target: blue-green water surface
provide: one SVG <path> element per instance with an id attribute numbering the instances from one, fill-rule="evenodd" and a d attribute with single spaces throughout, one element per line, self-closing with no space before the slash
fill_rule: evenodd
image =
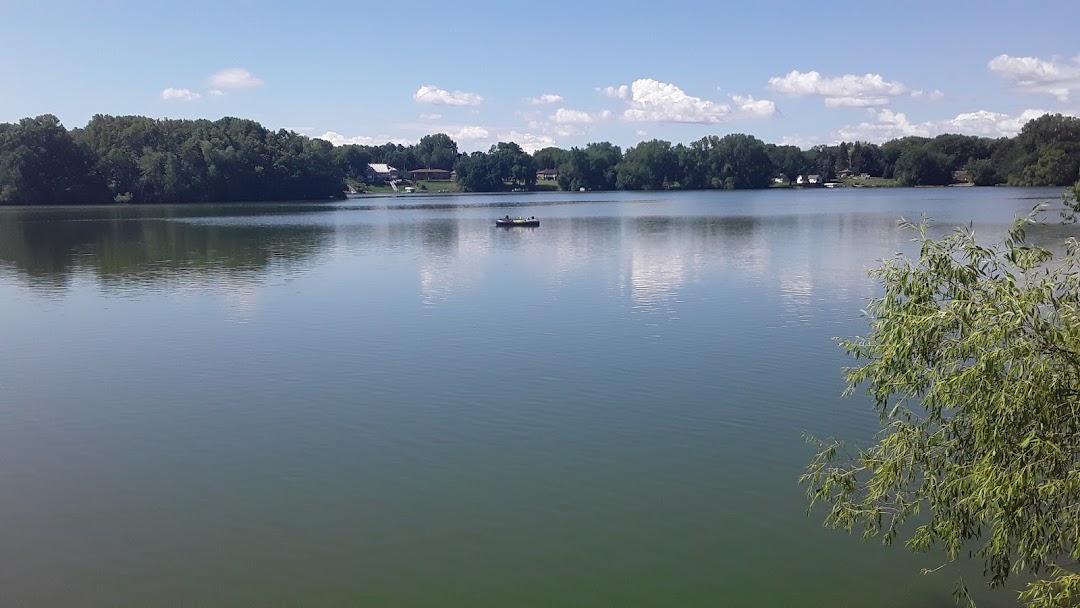
<path id="1" fill-rule="evenodd" d="M 918 575 L 937 560 L 820 528 L 821 513 L 809 518 L 798 477 L 811 452 L 802 432 L 869 441 L 878 425 L 864 397 L 840 398 L 847 360 L 831 338 L 865 332 L 860 310 L 877 289 L 865 272 L 882 258 L 913 247 L 895 220 L 928 213 L 941 229 L 970 222 L 990 239 L 1037 202 L 1059 196 L 1054 190 L 948 188 L 786 192 L 606 193 L 360 198 L 329 204 L 0 209 L 0 604 L 15 606 L 951 606 L 954 574 Z M 496 229 L 493 220 L 506 214 L 541 217 L 538 229 Z M 1013 594 L 990 594 L 988 605 L 1007 605 Z"/>

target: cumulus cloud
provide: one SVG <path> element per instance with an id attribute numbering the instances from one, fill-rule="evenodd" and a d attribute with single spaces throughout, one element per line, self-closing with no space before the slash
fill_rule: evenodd
<path id="1" fill-rule="evenodd" d="M 891 97 L 905 95 L 908 90 L 906 86 L 899 82 L 885 80 L 880 74 L 866 74 L 861 76 L 849 74 L 836 77 L 825 77 L 816 71 L 802 72 L 794 70 L 785 75 L 770 78 L 767 85 L 769 89 L 796 97 L 814 96 L 823 97 L 826 107 L 867 107 L 887 105 Z"/>
<path id="2" fill-rule="evenodd" d="M 537 105 L 545 105 L 563 103 L 565 99 L 561 96 L 556 94 L 547 93 L 535 98 L 531 98 L 528 100 L 530 104 Z"/>
<path id="3" fill-rule="evenodd" d="M 364 145 L 379 145 L 387 143 L 391 143 L 403 145 L 411 145 L 417 143 L 417 140 L 402 138 L 393 138 L 385 136 L 377 136 L 373 137 L 361 136 L 348 137 L 332 131 L 328 131 L 322 135 L 314 137 L 317 139 L 322 139 L 327 141 L 336 146 L 353 144 Z"/>
<path id="4" fill-rule="evenodd" d="M 792 145 L 804 149 L 808 149 L 823 142 L 797 135 L 786 135 L 781 138 L 779 145 Z"/>
<path id="5" fill-rule="evenodd" d="M 955 127 L 955 132 L 989 137 L 1010 136 L 1016 135 L 1026 123 L 1047 113 L 1044 109 L 1028 109 L 1015 116 L 983 110 L 969 113 L 963 113 L 948 121 L 950 126 Z"/>
<path id="6" fill-rule="evenodd" d="M 198 92 L 194 92 L 186 88 L 172 88 L 170 87 L 163 90 L 160 95 L 163 100 L 172 101 L 193 101 L 198 99 L 202 96 Z"/>
<path id="7" fill-rule="evenodd" d="M 945 94 L 941 91 L 936 89 L 932 91 L 924 91 L 920 89 L 911 91 L 911 98 L 934 101 L 942 99 Z"/>
<path id="8" fill-rule="evenodd" d="M 688 95 L 676 85 L 651 79 L 638 79 L 629 86 L 629 108 L 624 111 L 622 116 L 624 120 L 634 122 L 665 122 L 707 124 L 714 124 L 740 118 L 754 118 L 769 117 L 775 114 L 776 108 L 772 101 L 764 100 L 756 100 L 750 96 L 730 95 L 734 106 Z"/>
<path id="9" fill-rule="evenodd" d="M 480 105 L 483 101 L 483 97 L 474 93 L 459 91 L 448 91 L 433 85 L 423 85 L 413 95 L 413 99 L 419 103 L 425 103 L 439 105 L 462 106 L 475 106 Z"/>
<path id="10" fill-rule="evenodd" d="M 551 118 L 554 122 L 562 124 L 588 124 L 594 122 L 593 117 L 587 112 L 563 108 L 559 108 Z"/>
<path id="11" fill-rule="evenodd" d="M 775 103 L 769 100 L 756 100 L 750 95 L 745 96 L 733 95 L 729 95 L 735 104 L 740 114 L 747 116 L 769 117 L 776 113 Z"/>
<path id="12" fill-rule="evenodd" d="M 480 126 L 470 125 L 466 125 L 460 127 L 448 129 L 447 133 L 452 139 L 456 140 L 468 141 L 483 140 L 489 138 L 490 132 L 485 128 Z"/>
<path id="13" fill-rule="evenodd" d="M 244 88 L 256 87 L 264 84 L 263 80 L 257 78 L 244 68 L 231 68 L 224 69 L 210 76 L 208 80 L 211 86 L 217 89 Z"/>
<path id="14" fill-rule="evenodd" d="M 526 152 L 531 154 L 543 148 L 555 145 L 555 139 L 547 135 L 539 135 L 528 133 L 521 133 L 514 130 L 504 132 L 499 132 L 498 137 L 499 141 L 511 141 L 516 143 Z"/>
<path id="15" fill-rule="evenodd" d="M 419 119 L 426 120 L 438 120 L 442 118 L 442 115 L 437 113 L 423 113 L 419 115 Z"/>
<path id="16" fill-rule="evenodd" d="M 886 109 L 869 110 L 871 120 L 854 125 L 844 126 L 831 137 L 835 141 L 867 141 L 879 143 L 892 139 L 909 136 L 931 137 L 945 133 L 954 133 L 990 137 L 1015 136 L 1028 121 L 1047 113 L 1040 109 L 1028 109 L 1017 115 L 1012 115 L 984 110 L 959 114 L 953 118 L 938 121 L 912 122 L 906 114 Z"/>
<path id="17" fill-rule="evenodd" d="M 563 108 L 559 108 L 551 118 L 551 120 L 558 124 L 591 124 L 597 120 L 587 112 Z"/>
<path id="18" fill-rule="evenodd" d="M 618 87 L 609 86 L 595 89 L 605 96 L 620 99 L 628 99 L 630 91 L 628 85 L 622 85 Z"/>
<path id="19" fill-rule="evenodd" d="M 1045 60 L 1035 57 L 1017 57 L 1001 54 L 988 62 L 989 69 L 997 73 L 1023 91 L 1055 95 L 1060 102 L 1067 102 L 1071 93 L 1080 88 L 1080 56 L 1068 62 L 1056 59 Z"/>

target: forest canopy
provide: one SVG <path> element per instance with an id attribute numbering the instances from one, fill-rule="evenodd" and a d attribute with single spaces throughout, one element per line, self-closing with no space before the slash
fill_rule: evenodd
<path id="1" fill-rule="evenodd" d="M 514 142 L 499 142 L 486 152 L 461 153 L 456 142 L 446 133 L 426 135 L 413 145 L 336 145 L 286 130 L 271 131 L 251 120 L 228 117 L 214 121 L 95 115 L 85 127 L 67 130 L 54 115 L 45 115 L 0 125 L 0 204 L 60 204 L 117 202 L 156 203 L 227 201 L 318 200 L 343 197 L 347 182 L 362 183 L 369 163 L 386 163 L 406 172 L 420 168 L 454 170 L 461 188 L 473 192 L 535 188 L 538 170 L 555 170 L 557 187 L 564 190 L 747 189 L 795 181 L 799 175 L 817 175 L 819 184 L 852 175 L 879 177 L 906 186 L 941 185 L 962 181 L 977 185 L 1058 186 L 1072 184 L 1080 174 L 1080 118 L 1048 113 L 1027 123 L 1015 137 L 990 138 L 952 134 L 933 137 L 906 137 L 879 144 L 855 141 L 802 149 L 796 146 L 768 144 L 748 134 L 710 135 L 688 144 L 649 140 L 625 149 L 606 141 L 568 149 L 548 147 L 529 154 Z"/>

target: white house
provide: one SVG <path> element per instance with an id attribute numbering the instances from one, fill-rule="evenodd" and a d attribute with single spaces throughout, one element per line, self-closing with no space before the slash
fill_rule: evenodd
<path id="1" fill-rule="evenodd" d="M 369 164 L 365 172 L 365 181 L 369 184 L 385 183 L 399 178 L 399 170 L 387 164 L 377 163 Z"/>

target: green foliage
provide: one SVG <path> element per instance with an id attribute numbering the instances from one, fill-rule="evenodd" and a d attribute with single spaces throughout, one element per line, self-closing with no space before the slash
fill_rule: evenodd
<path id="1" fill-rule="evenodd" d="M 1073 183 L 1077 179 L 1080 168 L 1080 118 L 1063 116 L 1059 114 L 1047 114 L 1026 123 L 1015 140 L 1016 148 L 1013 152 L 1013 164 L 1008 174 L 1008 181 L 1011 185 L 1032 186 L 1061 186 Z"/>
<path id="2" fill-rule="evenodd" d="M 802 150 L 796 146 L 767 144 L 765 150 L 777 174 L 782 174 L 785 180 L 791 182 L 795 181 L 798 175 L 812 173 L 811 166 Z"/>
<path id="3" fill-rule="evenodd" d="M 253 121 L 227 117 L 213 122 L 202 120 L 159 120 L 134 116 L 118 117 L 95 115 L 85 128 L 73 131 L 73 138 L 93 161 L 93 173 L 101 182 L 104 200 L 144 203 L 206 201 L 246 201 L 327 199 L 343 196 L 342 162 L 336 158 L 328 142 L 304 137 L 288 131 L 271 132 Z M 54 179 L 71 170 L 71 166 L 57 166 L 40 173 Z M 62 202 L 63 198 L 54 196 L 40 199 L 44 203 Z M 87 183 L 83 191 L 94 191 Z"/>
<path id="4" fill-rule="evenodd" d="M 536 168 L 532 157 L 526 153 L 515 143 L 500 142 L 490 148 L 489 153 L 477 152 L 459 158 L 454 167 L 457 174 L 457 180 L 460 186 L 467 191 L 478 192 L 493 192 L 505 190 L 508 182 L 530 188 L 536 183 Z"/>
<path id="5" fill-rule="evenodd" d="M 79 146 L 55 116 L 44 115 L 36 118 L 26 118 L 14 125 L 0 125 L 0 203 L 34 204 L 51 203 L 71 204 L 109 202 L 111 198 L 100 173 L 95 169 L 93 156 Z"/>
<path id="6" fill-rule="evenodd" d="M 671 183 L 677 180 L 678 163 L 670 142 L 657 140 L 650 140 L 627 150 L 622 160 L 616 167 L 616 188 L 623 190 L 659 190 L 667 188 Z"/>
<path id="7" fill-rule="evenodd" d="M 556 147 L 547 147 L 536 151 L 533 155 L 534 163 L 538 170 L 551 169 L 557 169 L 566 159 L 568 153 L 566 150 Z"/>
<path id="8" fill-rule="evenodd" d="M 999 183 L 998 179 L 998 175 L 990 159 L 978 159 L 970 162 L 965 166 L 965 170 L 974 184 L 978 186 L 990 186 Z"/>
<path id="9" fill-rule="evenodd" d="M 534 189 L 536 170 L 556 169 L 561 190 L 743 189 L 769 187 L 777 174 L 791 181 L 803 174 L 819 174 L 824 182 L 862 173 L 907 185 L 942 185 L 950 183 L 953 171 L 966 170 L 977 185 L 1008 184 L 1031 186 L 1061 185 L 1073 182 L 1080 173 L 1080 119 L 1049 114 L 1030 121 L 1016 138 L 992 139 L 950 134 L 933 138 L 905 137 L 878 145 L 866 142 L 843 142 L 834 146 L 820 145 L 804 151 L 795 146 L 766 145 L 751 135 L 708 136 L 687 145 L 654 140 L 623 150 L 607 141 L 566 150 L 550 146 L 530 155 L 512 142 L 501 142 L 479 156 L 460 154 L 456 142 L 445 133 L 426 135 L 415 144 L 345 145 L 336 147 L 283 130 L 274 133 L 249 120 L 226 118 L 212 122 L 205 120 L 158 120 L 135 116 L 95 116 L 85 128 L 68 131 L 51 115 L 0 126 L 0 203 L 157 202 L 317 199 L 342 196 L 343 184 L 363 181 L 369 163 L 385 163 L 405 172 L 420 168 L 458 169 L 462 188 L 473 191 L 499 191 L 508 187 Z"/>
<path id="10" fill-rule="evenodd" d="M 1073 606 L 1080 602 L 1080 574 L 1072 570 L 1080 556 L 1080 259 L 1080 245 L 1070 237 L 1059 254 L 1027 243 L 1024 235 L 1036 217 L 1034 213 L 1016 224 L 1002 241 L 990 247 L 977 242 L 972 229 L 959 229 L 937 241 L 927 237 L 927 222 L 915 226 L 921 248 L 917 261 L 898 255 L 873 272 L 885 292 L 869 304 L 870 335 L 839 342 L 862 365 L 846 370 L 848 393 L 865 386 L 884 427 L 873 446 L 852 451 L 839 441 L 816 441 L 820 449 L 802 477 L 812 504 L 827 506 L 826 524 L 880 538 L 888 545 L 900 538 L 912 550 L 941 549 L 951 562 L 970 551 L 983 561 L 990 586 L 1001 586 L 1012 573 L 1050 577 L 1031 584 L 1021 598 L 1032 607 Z M 1077 209 L 1073 198 L 1067 217 Z"/>
<path id="11" fill-rule="evenodd" d="M 424 135 L 416 146 L 415 155 L 420 168 L 452 170 L 459 155 L 457 143 L 449 135 L 442 133 L 431 135 Z"/>
<path id="12" fill-rule="evenodd" d="M 610 142 L 589 143 L 584 149 L 575 147 L 568 152 L 564 161 L 558 168 L 558 182 L 561 189 L 577 191 L 583 188 L 587 190 L 614 190 L 617 184 L 617 167 L 623 157 L 621 149 Z"/>
<path id="13" fill-rule="evenodd" d="M 894 167 L 894 178 L 900 183 L 907 186 L 928 185 L 946 185 L 951 183 L 951 163 L 948 156 L 932 149 L 928 144 L 909 148 L 902 153 L 896 161 Z"/>

